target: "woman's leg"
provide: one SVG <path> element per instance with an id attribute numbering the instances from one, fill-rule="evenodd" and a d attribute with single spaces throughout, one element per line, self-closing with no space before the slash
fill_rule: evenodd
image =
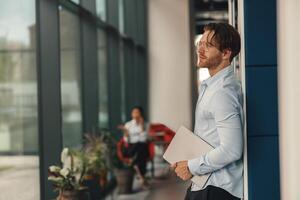
<path id="1" fill-rule="evenodd" d="M 148 144 L 146 143 L 137 143 L 136 146 L 136 158 L 134 162 L 134 167 L 137 173 L 141 179 L 143 184 L 143 187 L 147 188 L 148 186 L 148 184 L 145 177 L 146 172 L 146 168 L 148 157 L 149 159 Z"/>

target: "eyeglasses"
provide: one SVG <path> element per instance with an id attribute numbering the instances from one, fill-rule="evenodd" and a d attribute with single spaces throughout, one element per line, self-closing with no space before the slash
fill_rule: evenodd
<path id="1" fill-rule="evenodd" d="M 208 51 L 210 48 L 215 47 L 214 45 L 208 42 L 203 41 L 199 41 L 197 45 L 196 46 L 196 50 L 199 51 L 201 47 L 202 47 L 204 51 Z"/>

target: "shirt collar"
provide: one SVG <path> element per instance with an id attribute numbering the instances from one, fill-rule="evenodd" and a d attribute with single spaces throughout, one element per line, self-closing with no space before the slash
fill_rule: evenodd
<path id="1" fill-rule="evenodd" d="M 233 73 L 234 72 L 233 67 L 234 66 L 230 65 L 226 67 L 218 72 L 213 76 L 207 79 L 202 81 L 202 85 L 210 86 L 217 82 L 228 75 Z"/>

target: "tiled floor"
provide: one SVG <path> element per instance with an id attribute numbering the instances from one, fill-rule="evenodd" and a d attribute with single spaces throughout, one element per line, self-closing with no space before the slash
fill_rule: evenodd
<path id="1" fill-rule="evenodd" d="M 39 178 L 39 161 L 38 156 L 0 156 L 0 200 L 32 200 L 39 199 L 40 194 Z"/>
<path id="2" fill-rule="evenodd" d="M 0 196 L 0 200 L 28 200 L 39 199 L 39 176 L 38 157 L 23 156 L 19 157 L 18 156 L 8 157 L 0 156 L 0 185 L 1 191 Z M 133 187 L 134 193 L 129 195 L 117 195 L 117 189 L 110 195 L 105 200 L 181 200 L 184 198 L 186 187 L 187 189 L 189 183 L 185 183 L 177 178 L 174 174 L 174 172 L 170 172 L 169 165 L 162 160 L 162 152 L 161 155 L 157 155 L 155 161 L 155 178 L 149 178 L 150 189 L 146 190 L 142 190 L 140 181 L 136 179 Z"/>

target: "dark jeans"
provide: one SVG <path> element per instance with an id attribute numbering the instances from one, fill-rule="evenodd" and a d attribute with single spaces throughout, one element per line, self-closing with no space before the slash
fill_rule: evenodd
<path id="1" fill-rule="evenodd" d="M 232 195 L 228 192 L 220 188 L 213 186 L 207 186 L 204 190 L 196 191 L 191 191 L 191 187 L 188 188 L 185 198 L 185 200 L 240 200 L 240 199 Z"/>

